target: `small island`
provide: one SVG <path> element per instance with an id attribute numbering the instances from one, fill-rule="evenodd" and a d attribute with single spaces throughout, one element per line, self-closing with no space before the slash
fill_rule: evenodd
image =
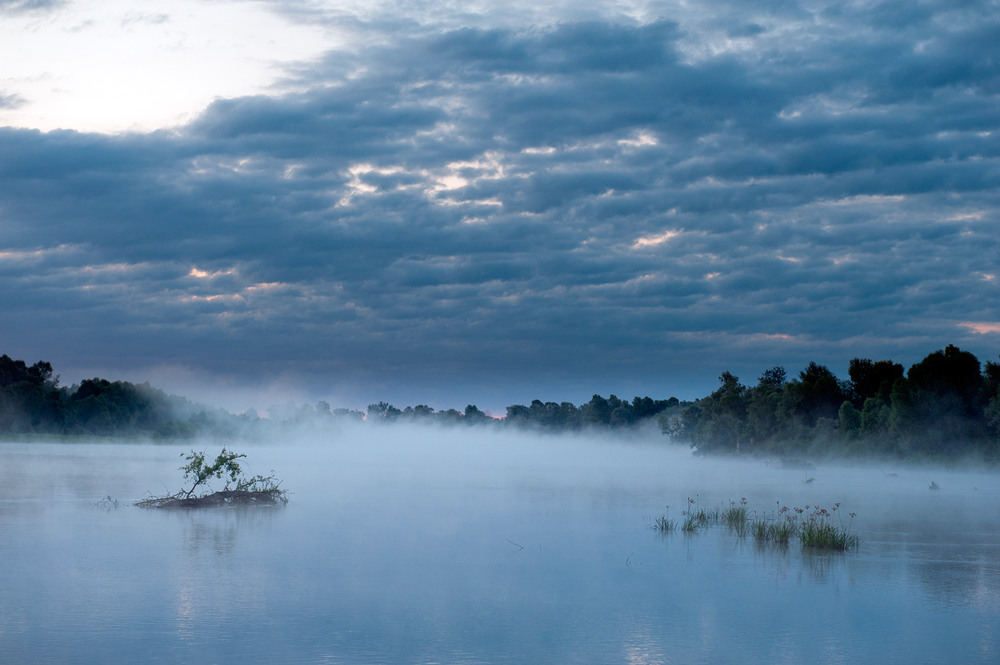
<path id="1" fill-rule="evenodd" d="M 204 452 L 191 451 L 185 458 L 188 463 L 180 468 L 184 473 L 184 479 L 191 484 L 190 488 L 181 490 L 175 494 L 138 500 L 135 505 L 144 508 L 195 508 L 232 505 L 270 505 L 287 502 L 286 493 L 272 474 L 268 476 L 257 475 L 250 477 L 243 476 L 239 460 L 245 458 L 246 454 L 229 451 L 224 447 L 213 463 L 207 464 Z M 196 490 L 206 487 L 211 478 L 226 479 L 225 485 L 222 490 L 196 495 Z"/>

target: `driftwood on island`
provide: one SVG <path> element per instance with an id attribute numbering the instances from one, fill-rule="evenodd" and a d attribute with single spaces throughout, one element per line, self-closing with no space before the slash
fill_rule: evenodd
<path id="1" fill-rule="evenodd" d="M 185 492 L 181 492 L 176 495 L 161 497 L 152 497 L 139 501 L 135 505 L 145 508 L 194 508 L 233 505 L 263 505 L 287 503 L 287 498 L 284 490 L 275 487 L 267 490 L 223 490 L 199 496 L 185 496 Z"/>
<path id="2" fill-rule="evenodd" d="M 244 458 L 245 454 L 228 451 L 224 448 L 212 464 L 206 464 L 204 453 L 193 451 L 185 457 L 189 464 L 179 468 L 185 472 L 184 478 L 193 484 L 189 489 L 180 491 L 173 495 L 152 497 L 136 502 L 136 506 L 144 508 L 195 508 L 234 505 L 272 505 L 287 502 L 286 491 L 280 488 L 280 481 L 276 481 L 273 473 L 268 476 L 257 475 L 249 478 L 242 476 L 238 460 Z M 221 490 L 200 495 L 195 494 L 195 490 L 206 485 L 211 478 L 226 479 L 225 487 Z"/>

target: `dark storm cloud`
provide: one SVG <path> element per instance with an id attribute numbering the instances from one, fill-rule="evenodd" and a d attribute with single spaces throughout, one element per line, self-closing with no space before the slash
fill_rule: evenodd
<path id="1" fill-rule="evenodd" d="M 284 93 L 217 101 L 189 125 L 170 132 L 116 136 L 0 130 L 0 215 L 5 231 L 0 269 L 12 290 L 5 296 L 3 324 L 12 352 L 51 358 L 55 348 L 113 363 L 202 365 L 207 371 L 308 372 L 331 381 L 398 382 L 416 390 L 428 376 L 470 392 L 514 375 L 578 386 L 577 400 L 597 391 L 684 392 L 684 380 L 699 377 L 696 393 L 727 367 L 749 376 L 775 363 L 842 362 L 857 354 L 911 361 L 952 341 L 994 358 L 996 337 L 975 335 L 962 323 L 997 320 L 1000 93 L 994 55 L 1000 24 L 996 5 L 861 5 L 815 12 L 795 3 L 775 3 L 648 22 L 567 22 L 544 27 L 467 27 L 438 31 L 425 24 L 357 51 L 338 51 L 291 70 Z"/>

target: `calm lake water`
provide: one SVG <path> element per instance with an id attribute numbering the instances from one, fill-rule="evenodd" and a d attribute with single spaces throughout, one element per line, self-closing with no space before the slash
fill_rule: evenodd
<path id="1" fill-rule="evenodd" d="M 139 444 L 0 444 L 0 664 L 78 663 L 602 663 L 1000 663 L 1000 475 L 987 472 L 821 465 L 808 471 L 771 468 L 762 462 L 700 459 L 653 436 L 646 443 L 523 437 L 494 432 L 368 429 L 270 445 L 239 445 L 251 474 L 274 470 L 291 492 L 286 507 L 165 511 L 135 509 L 131 501 L 180 489 L 182 456 L 192 446 Z M 768 514 L 779 505 L 819 505 L 857 513 L 852 529 L 863 539 L 856 553 L 809 553 L 798 547 L 762 547 L 719 526 L 694 534 L 657 534 L 650 524 L 666 511 L 678 521 L 689 496 L 706 508 L 746 497 L 751 507 Z"/>

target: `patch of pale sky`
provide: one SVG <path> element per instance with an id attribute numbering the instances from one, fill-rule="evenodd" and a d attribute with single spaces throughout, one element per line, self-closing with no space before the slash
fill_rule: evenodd
<path id="1" fill-rule="evenodd" d="M 237 303 L 247 303 L 251 301 L 253 296 L 265 293 L 281 291 L 291 292 L 296 289 L 290 284 L 281 282 L 261 282 L 242 287 L 237 287 L 229 290 L 217 289 L 213 293 L 203 294 L 184 292 L 178 293 L 176 301 L 185 304 L 208 302 Z M 223 271 L 215 275 L 223 275 L 229 274 L 233 271 Z M 219 312 L 220 315 L 228 312 Z M 210 279 L 213 275 L 208 275 Z"/>
<path id="2" fill-rule="evenodd" d="M 904 195 L 864 195 L 855 195 L 834 199 L 820 199 L 816 201 L 816 205 L 834 206 L 861 206 L 868 207 L 881 204 L 898 204 L 903 202 L 908 198 Z"/>
<path id="3" fill-rule="evenodd" d="M 618 140 L 618 145 L 626 147 L 631 147 L 636 148 L 654 146 L 659 145 L 659 140 L 651 131 L 637 131 L 630 138 Z"/>
<path id="4" fill-rule="evenodd" d="M 141 263 L 137 263 L 115 262 L 117 263 L 95 264 L 82 266 L 77 269 L 81 274 L 88 275 L 102 275 L 111 274 L 117 276 L 136 273 L 146 269 L 149 264 Z"/>
<path id="5" fill-rule="evenodd" d="M 802 263 L 805 261 L 800 257 L 787 256 L 781 253 L 775 253 L 774 257 L 775 256 L 778 260 L 795 264 Z"/>
<path id="6" fill-rule="evenodd" d="M 453 198 L 444 198 L 438 197 L 434 199 L 435 203 L 442 206 L 459 206 L 470 205 L 496 207 L 503 207 L 503 202 L 497 198 L 477 199 L 457 200 Z"/>
<path id="7" fill-rule="evenodd" d="M 379 168 L 369 163 L 360 163 L 353 165 L 347 170 L 352 179 L 345 184 L 347 191 L 339 200 L 337 205 L 343 207 L 351 204 L 355 196 L 374 193 L 378 191 L 378 188 L 362 180 L 362 176 L 368 173 L 391 174 L 402 171 L 402 167 Z"/>
<path id="8" fill-rule="evenodd" d="M 953 222 L 981 221 L 986 213 L 979 211 L 973 212 L 959 213 L 947 217 L 942 221 Z"/>
<path id="9" fill-rule="evenodd" d="M 978 334 L 996 334 L 1000 333 L 1000 322 L 962 322 L 958 324 Z"/>
<path id="10" fill-rule="evenodd" d="M 858 260 L 856 256 L 852 253 L 847 253 L 839 256 L 835 256 L 830 259 L 834 265 L 839 265 L 852 263 L 856 263 Z"/>
<path id="11" fill-rule="evenodd" d="M 790 341 L 800 336 L 780 333 L 756 333 L 746 336 L 747 341 L 751 341 L 760 339 L 767 340 L 777 340 Z"/>
<path id="12" fill-rule="evenodd" d="M 522 149 L 521 153 L 533 155 L 537 154 L 544 155 L 551 155 L 557 152 L 556 148 L 551 146 L 542 146 L 538 147 L 529 147 Z"/>
<path id="13" fill-rule="evenodd" d="M 0 60 L 6 64 L 0 79 L 0 92 L 19 96 L 26 103 L 0 110 L 0 124 L 41 130 L 68 129 L 108 133 L 146 131 L 179 125 L 191 119 L 215 99 L 263 92 L 280 76 L 282 64 L 315 57 L 338 44 L 338 36 L 326 28 L 294 23 L 270 12 L 265 4 L 252 2 L 205 2 L 178 0 L 150 11 L 150 5 L 134 0 L 113 0 L 102 2 L 71 2 L 53 13 L 0 15 Z"/>
<path id="14" fill-rule="evenodd" d="M 222 276 L 238 275 L 238 271 L 234 268 L 230 268 L 225 270 L 213 271 L 207 271 L 192 267 L 188 275 L 188 276 L 200 279 L 213 279 Z"/>
<path id="15" fill-rule="evenodd" d="M 0 251 L 0 261 L 7 262 L 23 262 L 27 261 L 36 262 L 49 258 L 55 255 L 66 254 L 76 251 L 78 247 L 66 244 L 60 244 L 54 247 L 43 248 L 32 250 L 8 250 Z"/>
<path id="16" fill-rule="evenodd" d="M 416 170 L 411 172 L 399 165 L 378 167 L 370 163 L 356 163 L 347 169 L 350 179 L 345 185 L 346 192 L 339 199 L 337 205 L 341 207 L 350 205 L 357 196 L 378 194 L 381 188 L 364 181 L 364 176 L 371 173 L 384 176 L 407 173 L 420 179 L 420 182 L 395 185 L 394 191 L 422 190 L 425 197 L 439 205 L 449 206 L 468 205 L 502 206 L 502 202 L 497 198 L 474 199 L 458 199 L 445 193 L 460 190 L 483 180 L 495 180 L 505 177 L 505 168 L 499 155 L 493 151 L 484 154 L 478 159 L 447 163 L 441 171 L 433 174 L 426 170 Z"/>
<path id="17" fill-rule="evenodd" d="M 335 4 L 338 10 L 371 19 L 383 16 L 405 17 L 427 23 L 446 25 L 457 23 L 466 26 L 478 23 L 509 26 L 548 25 L 567 20 L 585 20 L 611 16 L 618 16 L 642 23 L 655 20 L 667 6 L 681 11 L 688 3 L 682 2 L 663 2 L 659 0 L 619 0 L 615 2 L 590 3 L 577 0 L 510 0 L 505 2 L 457 0 L 453 1 L 369 0 L 340 1 Z M 312 6 L 322 12 L 330 11 L 329 3 L 319 1 Z"/>
<path id="18" fill-rule="evenodd" d="M 680 235 L 680 232 L 676 230 L 668 230 L 658 234 L 650 235 L 638 238 L 632 245 L 633 250 L 661 245 Z"/>

